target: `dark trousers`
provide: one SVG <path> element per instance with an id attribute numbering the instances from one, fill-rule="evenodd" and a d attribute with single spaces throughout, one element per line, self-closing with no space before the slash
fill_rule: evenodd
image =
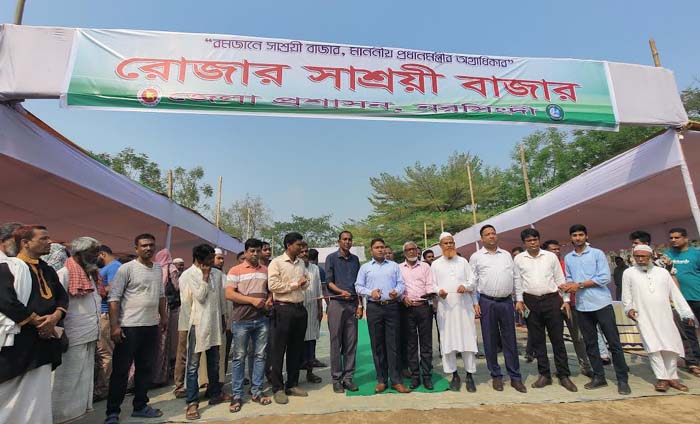
<path id="1" fill-rule="evenodd" d="M 378 383 L 386 384 L 391 380 L 391 385 L 402 384 L 402 379 L 399 366 L 399 361 L 398 346 L 400 338 L 400 312 L 398 302 L 385 305 L 380 305 L 379 303 L 368 301 L 367 312 L 367 319 L 376 375 Z"/>
<path id="2" fill-rule="evenodd" d="M 358 330 L 358 321 L 356 317 L 357 307 L 357 300 L 345 301 L 332 299 L 328 306 L 327 313 L 327 317 L 330 336 L 330 350 L 331 372 L 332 379 L 334 383 L 343 382 L 352 382 L 355 370 Z"/>
<path id="3" fill-rule="evenodd" d="M 674 319 L 682 337 L 685 353 L 685 362 L 687 367 L 692 366 L 700 366 L 700 347 L 694 325 L 689 325 L 681 319 L 677 311 L 674 308 Z M 696 317 L 700 317 L 700 301 L 687 301 L 693 312 Z"/>
<path id="4" fill-rule="evenodd" d="M 565 322 L 572 340 L 579 364 L 581 370 L 590 368 L 590 366 L 587 354 L 586 346 L 580 331 L 578 322 L 579 318 L 577 312 L 572 309 L 571 319 L 565 316 L 564 317 Z"/>
<path id="5" fill-rule="evenodd" d="M 399 351 L 406 351 L 407 365 L 411 373 L 411 380 L 415 382 L 419 382 L 422 375 L 423 381 L 431 381 L 432 365 L 432 354 L 433 350 L 432 339 L 432 330 L 433 316 L 431 306 L 425 302 L 418 306 L 406 307 L 402 307 L 402 330 L 405 330 L 406 344 L 399 343 Z"/>
<path id="6" fill-rule="evenodd" d="M 272 370 L 271 379 L 273 393 L 277 391 L 294 387 L 298 385 L 299 373 L 304 353 L 304 341 L 307 324 L 307 312 L 302 303 L 298 304 L 282 304 L 274 306 L 270 338 L 272 342 L 270 352 Z M 286 362 L 287 380 L 285 385 L 283 378 L 283 364 L 286 353 Z"/>
<path id="7" fill-rule="evenodd" d="M 304 355 L 302 363 L 303 368 L 307 369 L 310 372 L 313 368 L 312 363 L 316 358 L 315 352 L 317 340 L 309 340 L 304 342 L 305 347 L 304 348 Z"/>
<path id="8" fill-rule="evenodd" d="M 112 367 L 106 411 L 107 415 L 120 413 L 122 403 L 126 394 L 130 368 L 133 361 L 135 368 L 133 410 L 140 410 L 147 406 L 149 399 L 146 393 L 151 384 L 152 374 L 155 367 L 156 357 L 160 336 L 158 326 L 147 326 L 145 327 L 122 327 L 122 331 L 125 337 L 121 343 L 116 343 L 113 355 Z"/>
<path id="9" fill-rule="evenodd" d="M 514 309 L 511 297 L 500 299 L 491 298 L 482 294 L 478 300 L 481 311 L 481 327 L 485 354 L 489 371 L 492 378 L 503 377 L 498 361 L 499 340 L 504 355 L 506 368 L 511 380 L 521 380 L 515 330 Z"/>
<path id="10" fill-rule="evenodd" d="M 230 329 L 226 329 L 226 333 L 225 331 L 226 336 L 225 353 L 224 351 L 225 357 L 225 374 L 229 373 L 228 372 L 230 353 L 232 343 L 233 339 L 233 335 Z"/>
<path id="11" fill-rule="evenodd" d="M 523 298 L 525 304 L 530 311 L 527 321 L 527 327 L 531 337 L 532 349 L 537 359 L 539 374 L 551 378 L 549 359 L 547 354 L 546 335 L 548 335 L 553 351 L 557 377 L 561 378 L 570 376 L 570 370 L 568 364 L 568 357 L 563 337 L 563 326 L 564 322 L 561 309 L 563 300 L 556 291 L 547 295 L 535 296 L 524 293 Z"/>
<path id="12" fill-rule="evenodd" d="M 407 310 L 410 308 L 402 304 L 399 305 L 400 315 L 399 342 L 398 346 L 407 347 L 408 343 L 409 333 L 409 327 Z M 408 348 L 400 348 L 399 351 L 399 367 L 402 372 L 407 369 L 410 369 L 409 360 L 408 355 L 409 357 Z"/>
<path id="13" fill-rule="evenodd" d="M 608 305 L 603 308 L 596 311 L 585 312 L 581 311 L 576 311 L 577 316 L 587 351 L 588 356 L 593 372 L 595 378 L 605 379 L 604 367 L 600 354 L 598 341 L 597 326 L 599 326 L 608 343 L 608 347 L 611 354 L 616 376 L 618 382 L 628 382 L 628 367 L 626 363 L 619 336 L 614 311 L 612 305 Z"/>

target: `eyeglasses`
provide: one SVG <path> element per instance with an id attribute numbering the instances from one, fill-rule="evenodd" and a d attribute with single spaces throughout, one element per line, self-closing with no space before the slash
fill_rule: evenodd
<path id="1" fill-rule="evenodd" d="M 418 251 L 418 248 L 408 248 L 403 250 L 405 251 L 403 252 Z"/>

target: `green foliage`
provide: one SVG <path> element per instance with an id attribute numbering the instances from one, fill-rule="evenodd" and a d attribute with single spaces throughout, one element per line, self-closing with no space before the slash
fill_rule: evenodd
<path id="1" fill-rule="evenodd" d="M 237 237 L 244 241 L 249 237 L 264 238 L 264 233 L 268 231 L 272 223 L 271 212 L 265 205 L 261 197 L 252 195 L 247 193 L 245 198 L 236 201 L 227 208 L 221 211 L 220 220 L 220 226 L 224 231 Z"/>
<path id="2" fill-rule="evenodd" d="M 291 221 L 277 221 L 269 228 L 262 232 L 264 237 L 273 244 L 274 254 L 279 255 L 284 251 L 283 244 L 283 240 L 285 235 L 290 232 L 297 232 L 301 233 L 308 244 L 310 248 L 331 246 L 336 243 L 339 229 L 331 223 L 332 215 L 324 215 L 317 217 L 308 218 L 292 214 Z"/>
<path id="3" fill-rule="evenodd" d="M 700 120 L 700 87 L 691 86 L 682 91 L 681 94 L 682 101 L 690 119 L 696 120 Z"/>

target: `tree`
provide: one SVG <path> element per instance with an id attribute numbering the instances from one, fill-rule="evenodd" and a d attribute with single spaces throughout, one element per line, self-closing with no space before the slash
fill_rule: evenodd
<path id="1" fill-rule="evenodd" d="M 210 184 L 201 182 L 204 177 L 204 170 L 201 166 L 197 166 L 189 170 L 177 166 L 173 172 L 173 199 L 179 204 L 194 210 L 203 211 L 209 210 L 210 206 L 206 201 L 212 197 L 213 193 L 213 189 Z"/>
<path id="2" fill-rule="evenodd" d="M 690 119 L 700 120 L 700 87 L 691 86 L 682 91 L 681 96 L 683 104 Z M 695 82 L 698 82 L 697 78 Z"/>
<path id="3" fill-rule="evenodd" d="M 166 189 L 167 182 L 163 180 L 161 170 L 156 162 L 151 161 L 147 154 L 141 153 L 136 153 L 133 148 L 128 147 L 115 154 L 104 153 L 94 154 L 96 158 L 104 163 L 113 170 L 157 192 L 164 193 Z"/>
<path id="4" fill-rule="evenodd" d="M 274 250 L 276 254 L 284 251 L 283 242 L 284 236 L 290 232 L 297 232 L 301 233 L 308 244 L 310 248 L 314 248 L 331 246 L 336 243 L 339 230 L 336 226 L 331 223 L 332 215 L 324 215 L 317 217 L 308 218 L 296 215 L 292 215 L 290 221 L 276 221 L 270 228 L 263 232 L 274 245 Z"/>
<path id="5" fill-rule="evenodd" d="M 253 196 L 248 193 L 243 199 L 236 201 L 227 208 L 221 211 L 220 222 L 220 227 L 225 231 L 239 237 L 243 240 L 248 237 L 265 238 L 263 232 L 267 231 L 272 224 L 271 213 L 260 196 Z"/>

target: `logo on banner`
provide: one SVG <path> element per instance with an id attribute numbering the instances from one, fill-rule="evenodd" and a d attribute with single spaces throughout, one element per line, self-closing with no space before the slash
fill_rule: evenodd
<path id="1" fill-rule="evenodd" d="M 562 121 L 564 118 L 564 113 L 563 109 L 559 106 L 554 104 L 551 104 L 546 107 L 546 112 L 549 117 L 554 121 Z"/>
<path id="2" fill-rule="evenodd" d="M 139 102 L 143 105 L 147 107 L 154 107 L 158 105 L 161 101 L 161 97 L 159 92 L 157 88 L 153 87 L 148 87 L 140 90 L 137 94 L 137 98 Z"/>

